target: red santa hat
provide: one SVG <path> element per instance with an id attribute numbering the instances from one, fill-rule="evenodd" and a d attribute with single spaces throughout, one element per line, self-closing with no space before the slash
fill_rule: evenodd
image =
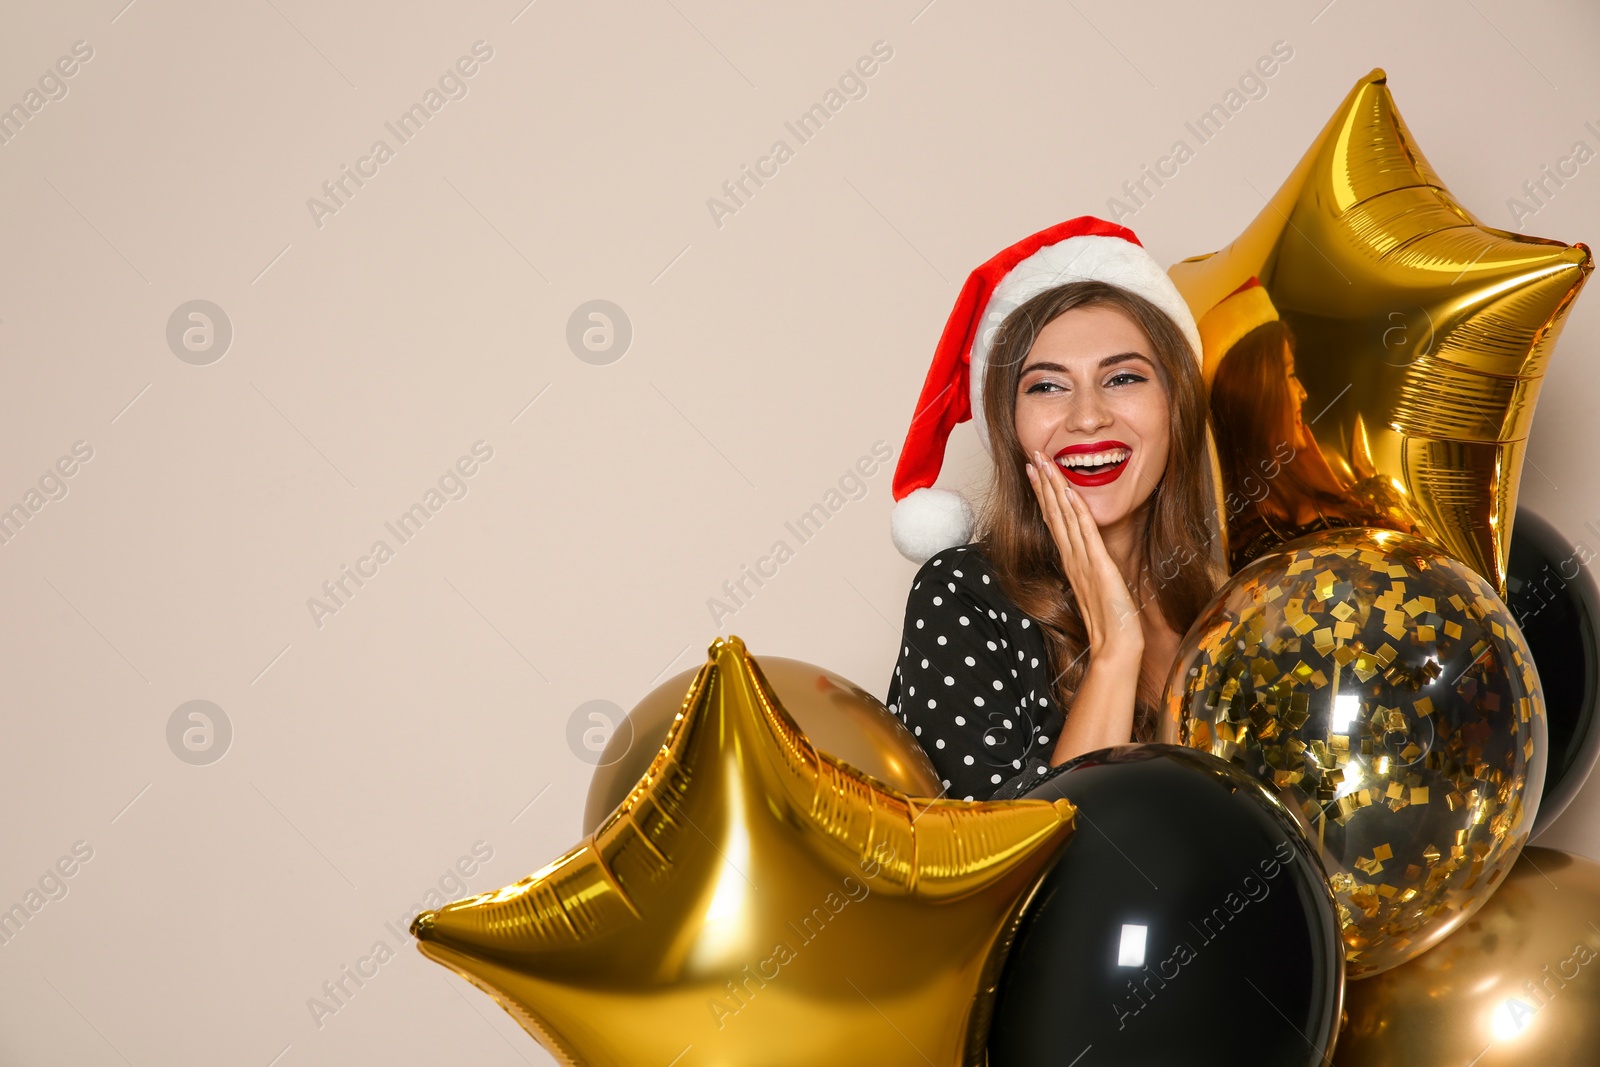
<path id="1" fill-rule="evenodd" d="M 999 253 L 970 274 L 941 335 L 894 475 L 891 538 L 900 553 L 918 564 L 941 551 L 969 542 L 974 526 L 972 507 L 960 493 L 935 487 L 951 429 L 963 421 L 973 420 L 984 448 L 990 450 L 981 397 L 988 355 L 997 328 L 1010 312 L 1038 293 L 1074 281 L 1097 280 L 1127 289 L 1151 301 L 1179 326 L 1199 362 L 1202 350 L 1200 332 L 1183 296 L 1130 229 L 1092 216 L 1081 216 L 1037 232 Z"/>

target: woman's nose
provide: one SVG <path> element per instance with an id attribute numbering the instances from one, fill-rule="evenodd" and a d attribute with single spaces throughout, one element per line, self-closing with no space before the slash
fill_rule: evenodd
<path id="1" fill-rule="evenodd" d="M 1100 429 L 1112 421 L 1110 410 L 1101 396 L 1091 391 L 1078 391 L 1069 401 L 1064 419 L 1064 428 L 1075 433 L 1086 433 Z"/>

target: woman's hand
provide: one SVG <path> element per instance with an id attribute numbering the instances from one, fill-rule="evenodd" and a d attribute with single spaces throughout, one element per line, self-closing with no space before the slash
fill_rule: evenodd
<path id="1" fill-rule="evenodd" d="M 1125 580 L 1103 544 L 1096 522 L 1079 494 L 1071 488 L 1058 466 L 1035 450 L 1033 463 L 1028 464 L 1028 473 L 1046 521 L 1061 554 L 1064 572 L 1088 630 L 1090 660 L 1110 659 L 1129 666 L 1136 679 L 1143 656 L 1144 636 L 1137 606 L 1133 604 Z"/>

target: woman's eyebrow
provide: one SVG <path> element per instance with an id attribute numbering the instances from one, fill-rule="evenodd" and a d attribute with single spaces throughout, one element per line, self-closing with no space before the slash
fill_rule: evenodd
<path id="1" fill-rule="evenodd" d="M 1141 360 L 1149 363 L 1150 359 L 1141 353 L 1130 351 L 1104 357 L 1099 362 L 1098 367 L 1102 368 L 1131 360 Z M 1029 364 L 1021 373 L 1026 374 L 1036 370 L 1047 370 L 1067 373 L 1068 368 L 1058 363 L 1046 361 Z"/>

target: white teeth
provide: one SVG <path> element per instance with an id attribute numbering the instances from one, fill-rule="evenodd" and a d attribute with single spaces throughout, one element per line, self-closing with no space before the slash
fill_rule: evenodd
<path id="1" fill-rule="evenodd" d="M 1100 452 L 1069 454 L 1060 457 L 1057 462 L 1064 467 L 1083 467 L 1120 462 L 1131 457 L 1131 449 L 1118 448 Z"/>

